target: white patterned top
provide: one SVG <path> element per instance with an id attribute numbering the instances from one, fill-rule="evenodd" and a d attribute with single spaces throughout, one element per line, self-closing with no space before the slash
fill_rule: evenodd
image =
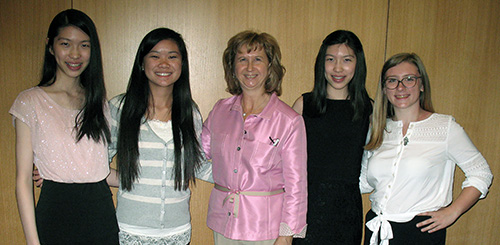
<path id="1" fill-rule="evenodd" d="M 382 145 L 378 149 L 371 151 L 365 151 L 360 178 L 360 188 L 362 193 L 373 192 L 370 196 L 372 210 L 379 216 L 367 223 L 368 227 L 372 226 L 377 231 L 381 225 L 381 233 L 385 233 L 389 221 L 406 222 L 414 218 L 416 214 L 429 211 L 435 211 L 450 204 L 452 200 L 452 193 L 455 165 L 459 166 L 465 174 L 466 178 L 462 184 L 462 188 L 473 186 L 482 193 L 481 198 L 485 197 L 491 184 L 493 176 L 485 159 L 471 141 L 461 126 L 457 124 L 452 116 L 435 113 L 425 120 L 410 123 L 406 135 L 402 134 L 403 122 L 388 119 Z"/>

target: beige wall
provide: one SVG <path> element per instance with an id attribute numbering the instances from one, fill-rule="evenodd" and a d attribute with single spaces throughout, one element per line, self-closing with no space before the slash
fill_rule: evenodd
<path id="1" fill-rule="evenodd" d="M 37 84 L 41 69 L 45 35 L 51 19 L 60 11 L 72 7 L 84 11 L 96 22 L 101 41 L 108 97 L 124 92 L 137 46 L 145 34 L 156 27 L 169 27 L 181 33 L 185 38 L 188 48 L 193 95 L 205 118 L 217 99 L 230 96 L 225 91 L 221 58 L 228 39 L 239 31 L 250 29 L 267 32 L 275 36 L 280 43 L 287 72 L 284 79 L 282 100 L 290 104 L 302 93 L 312 89 L 314 59 L 324 36 L 337 29 L 347 29 L 356 33 L 364 44 L 368 68 L 367 85 L 370 95 L 374 97 L 378 74 L 385 59 L 398 52 L 416 52 L 422 57 L 430 75 L 435 106 L 438 112 L 452 114 L 465 129 L 489 162 L 495 176 L 500 176 L 500 134 L 497 128 L 500 123 L 499 103 L 500 82 L 497 76 L 500 66 L 500 2 L 496 0 L 443 1 L 425 0 L 366 0 L 354 1 L 332 0 L 262 0 L 244 1 L 222 0 L 151 1 L 117 0 L 61 0 L 53 1 L 22 0 L 18 1 L 0 1 L 0 35 L 1 39 L 0 76 L 0 137 L 2 141 L 0 152 L 2 158 L 0 170 L 0 244 L 22 244 L 24 240 L 17 212 L 14 190 L 15 176 L 14 131 L 8 111 L 18 92 Z M 480 202 L 448 230 L 448 244 L 500 244 L 500 235 L 496 224 L 500 222 L 499 192 L 494 184 L 488 197 Z M 211 244 L 212 235 L 205 223 L 210 184 L 199 181 L 193 192 L 191 207 L 193 218 L 193 244 Z M 455 185 L 455 198 L 464 178 L 462 172 L 458 170 Z M 363 196 L 365 210 L 369 207 L 368 197 Z"/>

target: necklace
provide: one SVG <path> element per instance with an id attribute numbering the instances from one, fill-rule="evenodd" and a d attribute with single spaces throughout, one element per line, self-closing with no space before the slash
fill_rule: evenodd
<path id="1" fill-rule="evenodd" d="M 250 114 L 254 111 L 258 113 L 259 113 L 262 111 L 260 110 L 262 106 L 266 104 L 269 100 L 267 99 L 270 97 L 266 97 L 256 108 L 255 106 L 256 110 L 253 110 L 253 107 L 251 111 L 247 113 L 248 112 L 243 111 L 244 105 L 243 104 L 243 100 L 242 103 L 242 112 L 243 110 L 242 116 L 245 118 L 246 116 Z"/>

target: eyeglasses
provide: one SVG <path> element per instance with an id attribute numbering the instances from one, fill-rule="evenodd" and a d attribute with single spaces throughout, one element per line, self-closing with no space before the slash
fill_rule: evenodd
<path id="1" fill-rule="evenodd" d="M 417 82 L 417 80 L 421 78 L 422 77 L 412 76 L 407 76 L 400 80 L 399 80 L 395 78 L 386 78 L 384 81 L 384 83 L 386 88 L 391 90 L 396 89 L 399 85 L 400 82 L 404 87 L 409 88 L 411 88 L 415 86 Z"/>

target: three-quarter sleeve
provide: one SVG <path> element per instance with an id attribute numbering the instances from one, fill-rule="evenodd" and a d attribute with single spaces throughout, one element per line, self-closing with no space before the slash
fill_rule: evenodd
<path id="1" fill-rule="evenodd" d="M 285 188 L 284 200 L 282 214 L 282 218 L 280 232 L 283 232 L 287 230 L 283 224 L 286 224 L 293 232 L 295 237 L 304 237 L 306 228 L 307 198 L 307 151 L 305 125 L 302 116 L 297 116 L 290 125 L 290 135 L 284 142 L 281 154 L 282 155 L 283 173 Z M 282 235 L 289 235 L 287 234 L 279 234 Z"/>
<path id="2" fill-rule="evenodd" d="M 453 120 L 450 120 L 448 147 L 449 158 L 457 164 L 461 168 L 465 175 L 466 179 L 462 184 L 462 188 L 473 186 L 481 192 L 481 198 L 485 197 L 492 182 L 493 176 L 488 164 L 485 159 L 472 142 L 462 127 Z"/>

